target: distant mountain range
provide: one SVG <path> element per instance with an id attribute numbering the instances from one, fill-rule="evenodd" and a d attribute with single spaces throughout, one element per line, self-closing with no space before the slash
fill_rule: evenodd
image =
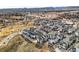
<path id="1" fill-rule="evenodd" d="M 23 13 L 28 12 L 42 12 L 55 11 L 79 11 L 79 6 L 69 6 L 67 7 L 50 7 L 38 8 L 16 8 L 4 9 L 0 9 L 0 13 L 16 13 L 25 12 Z"/>

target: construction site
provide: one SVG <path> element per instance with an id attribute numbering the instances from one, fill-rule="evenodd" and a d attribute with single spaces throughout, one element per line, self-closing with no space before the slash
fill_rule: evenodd
<path id="1" fill-rule="evenodd" d="M 79 52 L 79 11 L 74 11 L 70 10 L 72 11 L 52 11 L 36 12 L 23 12 L 15 13 L 17 12 L 11 13 L 0 13 L 0 52 Z"/>

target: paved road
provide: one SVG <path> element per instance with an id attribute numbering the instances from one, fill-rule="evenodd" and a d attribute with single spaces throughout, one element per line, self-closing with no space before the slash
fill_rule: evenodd
<path id="1" fill-rule="evenodd" d="M 19 34 L 22 34 L 20 32 L 16 32 L 11 34 L 10 35 L 3 39 L 0 43 L 0 48 L 8 44 L 9 41 L 14 37 Z"/>

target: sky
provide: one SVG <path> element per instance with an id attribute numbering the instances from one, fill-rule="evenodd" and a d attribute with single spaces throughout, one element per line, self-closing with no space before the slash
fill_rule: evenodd
<path id="1" fill-rule="evenodd" d="M 0 0 L 0 6 L 1 10 L 3 8 L 30 8 L 43 7 L 54 7 L 67 6 L 79 6 L 79 0 Z"/>

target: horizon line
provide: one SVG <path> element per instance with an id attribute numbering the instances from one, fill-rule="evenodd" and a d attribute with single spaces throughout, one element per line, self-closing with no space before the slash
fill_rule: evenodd
<path id="1" fill-rule="evenodd" d="M 50 8 L 62 7 L 79 7 L 79 6 L 46 6 L 44 7 L 40 6 L 42 7 L 8 7 L 0 8 L 1 9 L 13 9 L 17 8 L 15 9 L 21 8 L 25 8 L 29 9 L 34 8 L 47 8 L 52 7 Z"/>

